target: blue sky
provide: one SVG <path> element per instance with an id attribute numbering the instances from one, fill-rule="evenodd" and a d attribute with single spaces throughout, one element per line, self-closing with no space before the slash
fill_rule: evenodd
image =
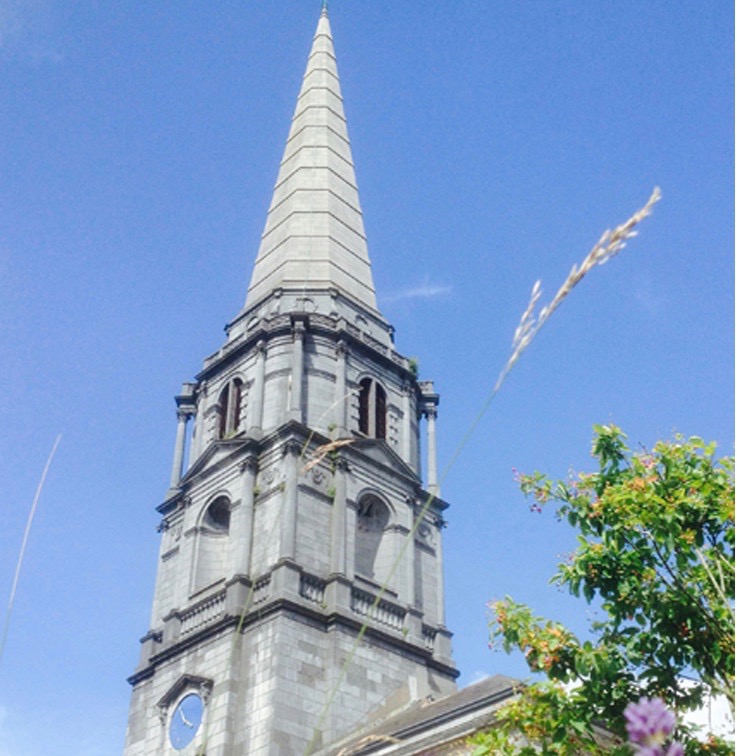
<path id="1" fill-rule="evenodd" d="M 572 548 L 571 534 L 549 512 L 532 515 L 514 483 L 512 469 L 560 474 L 590 466 L 591 424 L 614 422 L 626 430 L 632 443 L 649 445 L 676 430 L 716 440 L 726 455 L 734 448 L 734 265 L 733 10 L 729 2 L 654 1 L 422 2 L 333 0 L 330 15 L 380 308 L 396 328 L 398 349 L 419 361 L 421 377 L 434 379 L 442 398 L 438 423 L 440 467 L 445 466 L 485 400 L 510 352 L 511 338 L 535 280 L 542 279 L 546 301 L 605 229 L 623 221 L 660 185 L 664 197 L 625 252 L 583 281 L 525 353 L 445 480 L 443 496 L 451 502 L 445 539 L 447 612 L 463 684 L 495 671 L 524 676 L 524 664 L 487 648 L 486 601 L 508 594 L 583 630 L 587 611 L 546 584 L 558 559 Z M 222 327 L 241 308 L 321 3 L 311 1 L 118 3 L 0 0 L 0 345 L 3 400 L 0 458 L 0 598 L 8 596 L 30 503 L 54 438 L 62 434 L 31 533 L 0 673 L 0 756 L 106 756 L 122 750 L 132 669 L 148 622 L 157 554 L 156 508 L 167 488 L 175 430 L 173 395 L 223 341 Z"/>

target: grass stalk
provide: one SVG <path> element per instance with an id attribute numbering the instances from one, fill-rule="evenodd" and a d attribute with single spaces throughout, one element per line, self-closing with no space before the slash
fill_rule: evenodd
<path id="1" fill-rule="evenodd" d="M 535 282 L 529 302 L 514 333 L 511 354 L 484 403 L 455 450 L 439 481 L 441 487 L 450 471 L 467 444 L 515 364 L 553 313 L 557 310 L 576 285 L 596 266 L 604 264 L 624 249 L 628 240 L 637 235 L 636 227 L 652 213 L 652 209 L 662 196 L 660 190 L 656 187 L 645 205 L 622 224 L 604 232 L 598 241 L 586 256 L 579 266 L 575 265 L 551 301 L 538 312 L 537 305 L 542 293 L 540 281 Z M 364 622 L 343 664 L 337 680 L 330 693 L 319 717 L 304 756 L 312 754 L 318 741 L 322 724 L 368 627 L 368 622 Z M 413 526 L 389 571 L 388 576 L 374 600 L 371 611 L 378 606 L 387 589 L 389 581 L 398 568 L 406 550 L 429 508 L 437 497 L 430 495 L 417 515 Z"/>
<path id="2" fill-rule="evenodd" d="M 59 434 L 54 443 L 43 470 L 31 507 L 23 537 L 12 584 L 0 643 L 0 663 L 2 659 L 7 637 L 21 571 L 32 524 L 40 497 L 50 466 L 61 438 Z"/>

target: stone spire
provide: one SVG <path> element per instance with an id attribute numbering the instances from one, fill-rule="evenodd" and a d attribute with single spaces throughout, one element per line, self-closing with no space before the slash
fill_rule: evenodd
<path id="1" fill-rule="evenodd" d="M 376 300 L 346 123 L 327 9 L 323 5 L 292 122 L 246 300 L 246 310 L 255 305 L 276 289 L 307 291 L 336 289 L 358 304 L 375 311 Z"/>

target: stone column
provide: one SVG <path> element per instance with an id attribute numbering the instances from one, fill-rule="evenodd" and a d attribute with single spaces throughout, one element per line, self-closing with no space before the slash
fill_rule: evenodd
<path id="1" fill-rule="evenodd" d="M 440 493 L 437 477 L 437 457 L 436 428 L 437 406 L 431 406 L 425 407 L 425 415 L 427 419 L 427 444 L 428 448 L 427 471 L 427 490 L 438 497 Z"/>
<path id="2" fill-rule="evenodd" d="M 292 332 L 293 336 L 293 354 L 291 378 L 291 388 L 289 404 L 288 419 L 302 422 L 302 388 L 304 364 L 304 346 L 305 324 L 303 320 L 294 319 Z"/>
<path id="3" fill-rule="evenodd" d="M 190 415 L 185 410 L 177 410 L 177 428 L 174 455 L 171 473 L 170 486 L 173 489 L 177 487 L 182 476 L 186 436 L 186 426 Z"/>
<path id="4" fill-rule="evenodd" d="M 437 408 L 439 404 L 439 396 L 434 389 L 433 381 L 423 381 L 419 383 L 422 401 L 421 411 L 427 419 L 427 489 L 432 495 L 440 496 L 437 474 L 437 457 L 436 428 Z"/>
<path id="5" fill-rule="evenodd" d="M 179 484 L 183 473 L 186 438 L 186 427 L 189 419 L 196 411 L 195 398 L 196 384 L 184 383 L 182 387 L 182 393 L 175 397 L 177 408 L 177 429 L 173 461 L 170 482 L 170 489 L 175 489 Z"/>
<path id="6" fill-rule="evenodd" d="M 231 575 L 249 576 L 253 536 L 254 502 L 254 487 L 258 466 L 257 459 L 253 456 L 249 456 L 242 462 L 240 469 L 242 478 L 240 503 L 231 511 L 231 538 L 230 571 Z"/>
<path id="7" fill-rule="evenodd" d="M 248 435 L 257 438 L 261 436 L 263 423 L 264 385 L 266 353 L 266 344 L 264 340 L 260 340 L 256 346 L 256 357 L 255 372 L 251 402 L 250 422 L 248 431 Z"/>
<path id="8" fill-rule="evenodd" d="M 347 355 L 347 346 L 345 341 L 339 340 L 336 346 L 336 353 L 337 361 L 336 370 L 334 423 L 336 428 L 337 438 L 342 438 L 347 437 L 348 433 L 347 428 L 347 407 L 349 400 L 347 393 L 346 371 Z"/>
<path id="9" fill-rule="evenodd" d="M 346 476 L 348 468 L 347 462 L 343 459 L 337 459 L 334 477 L 334 494 L 331 523 L 331 575 L 337 575 L 346 576 L 346 554 L 347 542 L 346 519 Z"/>
<path id="10" fill-rule="evenodd" d="M 281 518 L 279 559 L 293 561 L 295 557 L 296 547 L 298 485 L 298 462 L 301 449 L 299 444 L 295 441 L 288 441 L 284 448 L 285 462 L 285 484 L 283 505 Z"/>

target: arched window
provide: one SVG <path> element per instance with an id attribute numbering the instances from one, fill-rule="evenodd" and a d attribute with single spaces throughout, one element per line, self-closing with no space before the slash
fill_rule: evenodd
<path id="1" fill-rule="evenodd" d="M 386 412 L 387 396 L 385 391 L 379 383 L 369 378 L 363 378 L 359 384 L 359 431 L 365 435 L 381 439 L 386 439 Z"/>
<path id="2" fill-rule="evenodd" d="M 218 399 L 219 416 L 218 433 L 218 438 L 226 438 L 233 435 L 239 431 L 241 419 L 242 389 L 243 384 L 241 380 L 236 378 L 228 383 L 222 390 Z"/>
<path id="3" fill-rule="evenodd" d="M 355 569 L 356 573 L 372 580 L 380 581 L 383 577 L 385 559 L 380 558 L 385 544 L 384 534 L 388 524 L 390 515 L 388 507 L 376 496 L 368 495 L 361 500 L 358 507 L 356 525 L 355 548 Z"/>
<path id="4" fill-rule="evenodd" d="M 230 500 L 225 496 L 219 496 L 211 502 L 203 514 L 198 532 L 198 538 L 196 554 L 196 568 L 194 586 L 195 591 L 202 589 L 225 577 L 226 561 L 228 550 L 226 546 L 230 527 Z"/>

